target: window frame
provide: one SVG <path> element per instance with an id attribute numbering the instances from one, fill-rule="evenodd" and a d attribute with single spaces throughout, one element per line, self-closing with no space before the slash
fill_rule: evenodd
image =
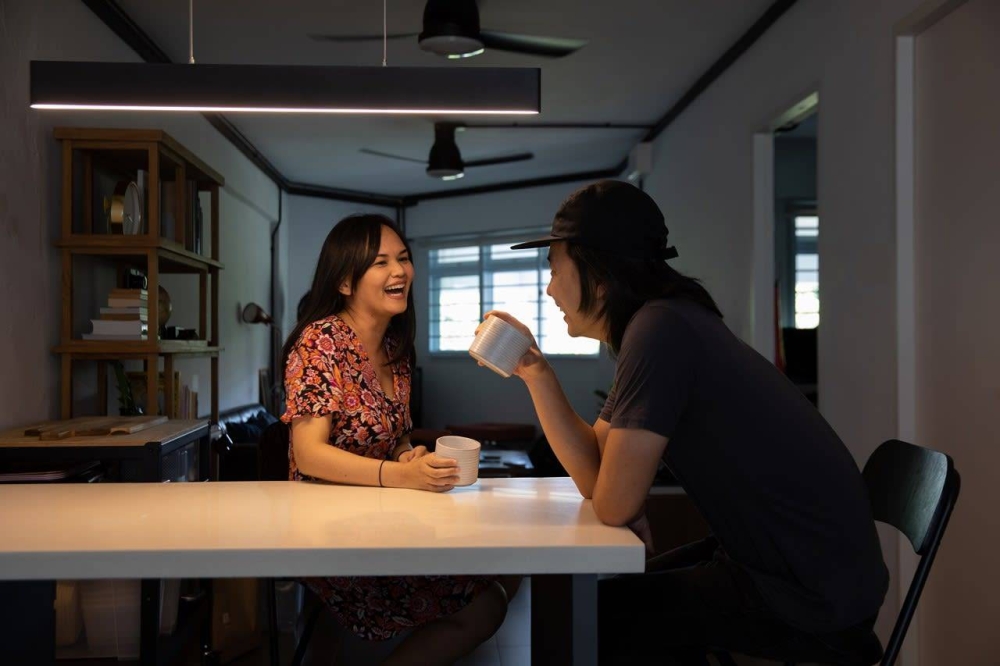
<path id="1" fill-rule="evenodd" d="M 543 247 L 533 256 L 528 255 L 523 259 L 494 259 L 490 256 L 492 245 L 513 245 L 527 238 L 543 236 L 549 232 L 549 227 L 491 234 L 449 236 L 430 239 L 421 239 L 421 248 L 427 271 L 428 320 L 426 353 L 433 358 L 468 358 L 468 352 L 464 350 L 433 350 L 434 342 L 440 340 L 440 318 L 439 305 L 434 295 L 439 292 L 441 278 L 474 275 L 478 278 L 480 318 L 487 311 L 484 304 L 493 302 L 493 275 L 498 272 L 525 270 L 535 270 L 538 276 L 536 306 L 536 314 L 541 334 L 544 318 L 547 280 L 543 282 L 543 272 L 548 271 L 547 248 Z M 432 253 L 437 250 L 476 246 L 479 250 L 477 259 L 450 265 L 432 264 Z M 593 361 L 600 358 L 601 351 L 599 343 L 594 353 L 581 354 L 545 352 L 546 359 Z"/>
<path id="2" fill-rule="evenodd" d="M 784 238 L 783 244 L 778 244 L 778 250 L 784 252 L 783 265 L 778 280 L 780 292 L 779 301 L 781 309 L 780 327 L 798 328 L 796 321 L 795 297 L 797 280 L 796 258 L 798 254 L 798 242 L 796 236 L 795 221 L 796 217 L 818 217 L 818 227 L 822 227 L 822 218 L 816 201 L 807 199 L 793 199 L 787 201 L 781 218 L 783 223 L 780 232 Z M 817 281 L 820 285 L 817 291 L 817 299 L 821 293 L 820 267 L 817 271 Z M 822 322 L 822 301 L 820 301 L 818 316 Z M 817 235 L 816 255 L 819 255 Z"/>

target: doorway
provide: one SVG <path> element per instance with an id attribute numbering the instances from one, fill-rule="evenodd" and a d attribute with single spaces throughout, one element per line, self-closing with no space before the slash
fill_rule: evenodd
<path id="1" fill-rule="evenodd" d="M 818 93 L 810 93 L 776 116 L 765 129 L 754 135 L 754 273 L 753 344 L 756 349 L 788 375 L 812 402 L 818 405 L 817 353 L 820 315 L 820 270 L 819 245 L 820 219 L 817 190 Z"/>
<path id="2" fill-rule="evenodd" d="M 816 179 L 818 112 L 814 109 L 807 118 L 781 126 L 774 132 L 774 194 L 775 198 L 774 239 L 774 263 L 777 333 L 780 337 L 776 363 L 814 404 L 818 404 L 817 373 L 817 339 L 820 316 L 819 244 L 820 226 Z"/>

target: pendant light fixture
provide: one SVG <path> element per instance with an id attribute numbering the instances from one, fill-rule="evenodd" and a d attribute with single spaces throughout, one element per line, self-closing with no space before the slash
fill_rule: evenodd
<path id="1" fill-rule="evenodd" d="M 540 112 L 540 68 L 387 67 L 384 49 L 382 67 L 342 66 L 193 64 L 193 0 L 189 20 L 190 55 L 188 64 L 57 61 L 30 61 L 30 107 L 48 109 L 214 112 L 434 115 L 463 114 L 532 115 Z"/>

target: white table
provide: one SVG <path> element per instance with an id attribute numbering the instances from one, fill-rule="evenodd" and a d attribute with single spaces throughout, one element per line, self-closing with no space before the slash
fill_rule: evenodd
<path id="1" fill-rule="evenodd" d="M 107 578 L 199 578 L 346 575 L 494 574 L 571 575 L 573 640 L 558 660 L 576 664 L 596 664 L 596 574 L 639 572 L 644 568 L 644 546 L 629 530 L 602 525 L 569 478 L 524 478 L 516 479 L 482 479 L 474 485 L 443 494 L 407 490 L 286 482 L 150 484 L 76 484 L 0 486 L 0 581 Z M 547 664 L 556 655 L 545 654 Z"/>

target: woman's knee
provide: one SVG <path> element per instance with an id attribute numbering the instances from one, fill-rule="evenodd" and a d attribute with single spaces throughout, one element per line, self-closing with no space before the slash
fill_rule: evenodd
<path id="1" fill-rule="evenodd" d="M 469 605 L 455 616 L 454 620 L 459 623 L 462 631 L 476 636 L 480 642 L 487 640 L 498 630 L 505 620 L 507 611 L 507 593 L 504 587 L 498 581 L 494 581 L 475 597 Z"/>
<path id="2" fill-rule="evenodd" d="M 523 580 L 523 576 L 508 575 L 510 576 L 501 576 L 497 581 L 502 588 L 504 590 L 507 604 L 511 602 L 516 594 Z"/>

